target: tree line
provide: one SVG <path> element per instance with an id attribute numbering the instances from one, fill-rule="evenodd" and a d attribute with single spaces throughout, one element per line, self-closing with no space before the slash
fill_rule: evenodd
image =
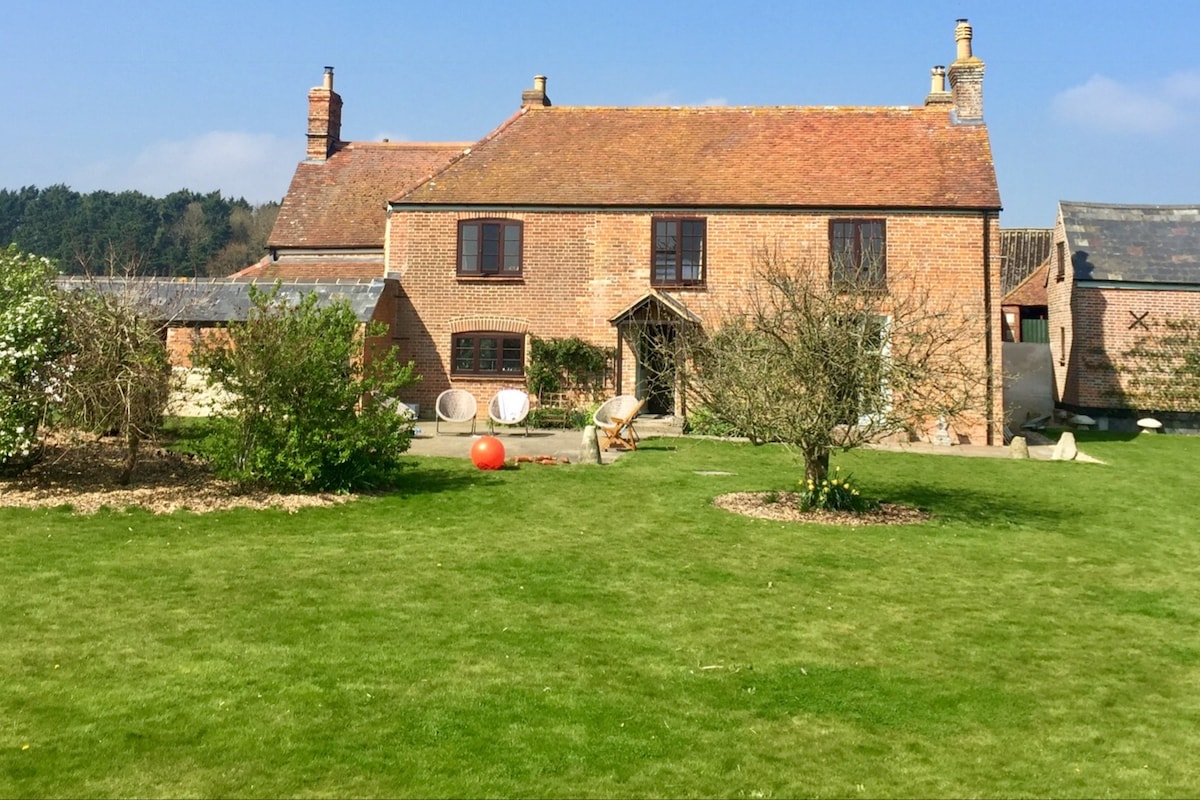
<path id="1" fill-rule="evenodd" d="M 43 188 L 0 189 L 0 247 L 13 243 L 22 251 L 53 259 L 65 275 L 127 275 L 177 277 L 219 277 L 229 275 L 259 260 L 265 253 L 267 239 L 280 207 L 276 202 L 253 206 L 245 200 L 226 198 L 216 191 L 205 194 L 182 189 L 159 199 L 135 191 L 79 193 L 62 184 Z"/>

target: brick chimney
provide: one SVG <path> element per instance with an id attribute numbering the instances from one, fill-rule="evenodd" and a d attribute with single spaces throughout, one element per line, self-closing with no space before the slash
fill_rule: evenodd
<path id="1" fill-rule="evenodd" d="M 931 89 L 925 100 L 925 105 L 947 104 L 951 103 L 952 99 L 951 93 L 946 88 L 946 71 L 944 65 L 936 65 L 931 70 Z"/>
<path id="2" fill-rule="evenodd" d="M 532 89 L 522 91 L 521 102 L 522 107 L 536 106 L 549 107 L 552 105 L 550 100 L 546 93 L 546 76 L 538 75 L 533 78 L 534 84 Z"/>
<path id="3" fill-rule="evenodd" d="M 957 47 L 957 58 L 950 66 L 948 72 L 952 98 L 952 116 L 955 122 L 971 124 L 983 122 L 983 77 L 985 69 L 984 62 L 972 55 L 972 29 L 966 19 L 958 19 L 956 26 L 955 35 Z"/>
<path id="4" fill-rule="evenodd" d="M 307 160 L 312 161 L 326 161 L 340 142 L 342 99 L 333 89 L 333 67 L 326 65 L 322 86 L 312 88 L 308 94 Z"/>

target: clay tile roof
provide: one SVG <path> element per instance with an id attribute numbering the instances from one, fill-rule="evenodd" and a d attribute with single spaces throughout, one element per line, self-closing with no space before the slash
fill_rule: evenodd
<path id="1" fill-rule="evenodd" d="M 274 263 L 268 258 L 229 276 L 236 279 L 318 279 L 355 278 L 361 279 L 378 278 L 384 276 L 384 261 L 382 257 L 368 259 L 327 257 L 312 259 L 282 259 Z"/>
<path id="2" fill-rule="evenodd" d="M 386 201 L 391 196 L 427 177 L 467 147 L 469 143 L 388 143 L 355 142 L 343 144 L 326 162 L 303 162 L 298 165 L 269 239 L 268 246 L 276 248 L 383 247 Z"/>
<path id="3" fill-rule="evenodd" d="M 1064 201 L 1059 204 L 1076 280 L 1200 284 L 1200 206 L 1094 204 Z"/>
<path id="4" fill-rule="evenodd" d="M 1000 202 L 986 126 L 953 124 L 946 108 L 766 107 L 630 108 L 551 107 L 526 109 L 430 179 L 394 197 L 394 203 L 507 205 L 946 208 L 999 209 Z"/>
<path id="5" fill-rule="evenodd" d="M 1002 297 L 1002 305 L 1037 306 L 1047 306 L 1048 298 L 1047 291 L 1048 263 L 1043 263 Z"/>

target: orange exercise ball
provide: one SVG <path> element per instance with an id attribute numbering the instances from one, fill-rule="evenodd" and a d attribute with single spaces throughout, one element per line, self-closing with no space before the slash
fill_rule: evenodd
<path id="1" fill-rule="evenodd" d="M 505 458 L 505 450 L 501 441 L 493 436 L 482 436 L 472 445 L 470 453 L 472 461 L 477 468 L 483 470 L 494 470 L 499 469 L 503 466 Z"/>

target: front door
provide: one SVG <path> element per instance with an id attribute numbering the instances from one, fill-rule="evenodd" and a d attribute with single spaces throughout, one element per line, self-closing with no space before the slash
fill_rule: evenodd
<path id="1" fill-rule="evenodd" d="M 639 395 L 646 400 L 645 413 L 657 415 L 673 415 L 675 411 L 676 366 L 675 361 L 676 327 L 668 324 L 650 324 L 645 327 L 639 348 L 638 369 L 638 379 Z"/>

